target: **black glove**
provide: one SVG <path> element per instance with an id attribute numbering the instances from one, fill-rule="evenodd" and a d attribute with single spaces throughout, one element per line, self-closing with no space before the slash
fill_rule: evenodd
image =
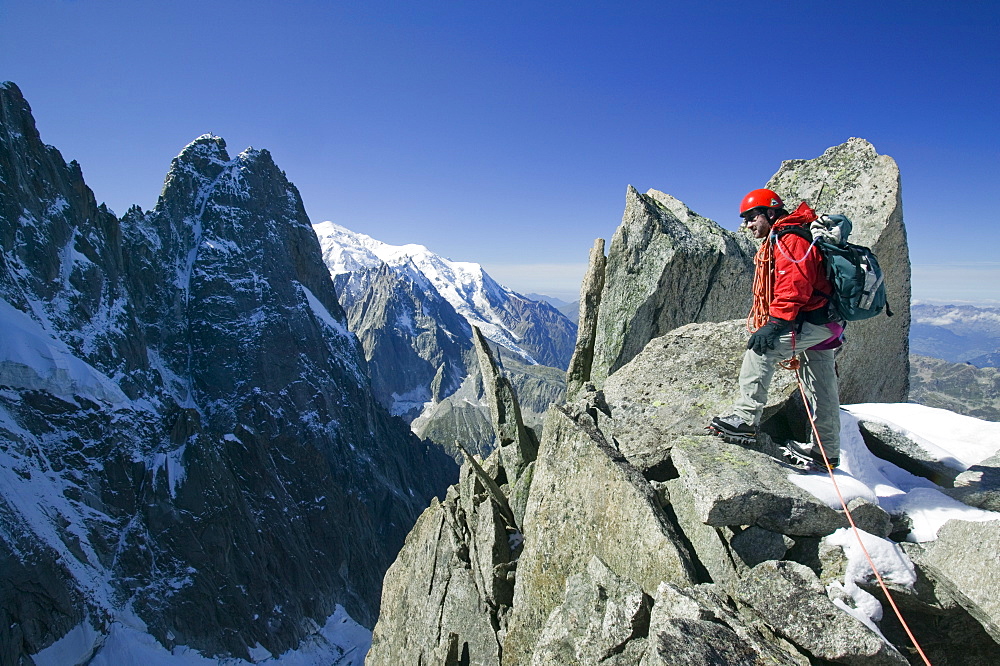
<path id="1" fill-rule="evenodd" d="M 759 355 L 764 355 L 767 350 L 775 348 L 777 339 L 783 334 L 791 329 L 793 322 L 781 319 L 775 317 L 771 317 L 768 322 L 752 334 L 747 343 L 747 349 L 752 350 Z"/>

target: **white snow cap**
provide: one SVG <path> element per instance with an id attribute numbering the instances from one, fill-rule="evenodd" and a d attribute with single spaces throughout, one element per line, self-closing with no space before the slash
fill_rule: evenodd
<path id="1" fill-rule="evenodd" d="M 458 262 L 447 259 L 418 244 L 395 246 L 384 243 L 364 234 L 354 232 L 332 222 L 326 221 L 312 226 L 322 247 L 324 261 L 333 276 L 377 267 L 383 264 L 404 275 L 423 288 L 437 293 L 471 324 L 478 327 L 486 338 L 519 354 L 530 364 L 536 364 L 535 360 L 518 345 L 519 336 L 508 328 L 496 304 L 524 298 L 493 280 L 478 263 Z"/>

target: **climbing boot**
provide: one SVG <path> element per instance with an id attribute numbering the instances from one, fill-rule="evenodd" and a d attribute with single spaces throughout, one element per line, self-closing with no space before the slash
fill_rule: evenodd
<path id="1" fill-rule="evenodd" d="M 707 427 L 710 433 L 721 437 L 728 442 L 738 444 L 748 444 L 756 441 L 756 427 L 743 421 L 738 415 L 731 415 L 713 418 L 711 424 Z"/>
<path id="2" fill-rule="evenodd" d="M 811 467 L 820 470 L 826 469 L 826 461 L 824 461 L 822 453 L 819 449 L 810 444 L 806 444 L 795 440 L 787 440 L 781 448 L 786 459 L 796 466 Z M 828 458 L 830 468 L 836 468 L 839 464 L 839 458 Z"/>

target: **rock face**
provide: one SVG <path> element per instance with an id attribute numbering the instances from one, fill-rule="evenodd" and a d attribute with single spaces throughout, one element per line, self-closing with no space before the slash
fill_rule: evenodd
<path id="1" fill-rule="evenodd" d="M 918 564 L 926 568 L 935 579 L 974 617 L 978 620 L 995 641 L 1000 642 L 1000 588 L 996 573 L 1000 568 L 1000 558 L 996 546 L 1000 537 L 1000 521 L 972 522 L 953 520 L 945 524 L 939 532 L 938 539 L 927 546 L 915 559 Z"/>
<path id="2" fill-rule="evenodd" d="M 565 601 L 549 615 L 532 656 L 531 664 L 537 666 L 558 666 L 574 663 L 635 664 L 646 651 L 644 636 L 648 633 L 652 597 L 630 580 L 618 576 L 595 555 L 581 573 L 571 575 L 566 582 Z"/>
<path id="3" fill-rule="evenodd" d="M 251 650 L 281 654 L 315 631 L 339 604 L 370 627 L 378 611 L 380 581 L 421 509 L 453 479 L 454 465 L 441 451 L 426 446 L 381 407 L 372 395 L 365 359 L 346 322 L 298 193 L 265 151 L 249 150 L 232 159 L 219 137 L 200 136 L 173 161 L 158 203 L 150 213 L 134 208 L 121 220 L 95 201 L 76 164 L 66 165 L 55 149 L 42 144 L 27 106 L 15 85 L 0 85 L 0 312 L 6 329 L 0 356 L 0 558 L 6 573 L 0 582 L 0 661 L 19 664 L 77 627 L 92 643 L 80 646 L 79 661 L 99 650 L 111 622 L 139 623 L 167 649 L 184 644 L 208 654 L 249 658 Z"/>
<path id="4" fill-rule="evenodd" d="M 590 376 L 579 372 L 570 381 L 593 381 L 598 388 L 654 338 L 686 323 L 730 320 L 745 316 L 749 309 L 755 246 L 744 234 L 726 231 L 710 220 L 698 216 L 673 197 L 653 190 L 643 196 L 629 187 L 625 212 L 608 253 Z M 852 139 L 814 159 L 785 161 L 767 185 L 781 194 L 789 205 L 804 199 L 823 212 L 847 214 L 855 226 L 850 242 L 873 247 L 886 277 L 894 317 L 882 316 L 848 326 L 848 344 L 838 357 L 841 403 L 906 401 L 908 392 L 908 353 L 910 266 L 902 212 L 899 169 L 891 157 L 878 155 L 868 141 Z M 576 359 L 575 367 L 586 368 L 586 359 Z M 823 187 L 822 200 L 815 201 Z"/>
<path id="5" fill-rule="evenodd" d="M 550 408 L 537 459 L 511 484 L 504 457 L 497 450 L 481 465 L 489 481 L 473 485 L 472 465 L 463 466 L 462 483 L 450 490 L 444 507 L 433 504 L 387 577 L 381 613 L 368 663 L 544 664 L 597 663 L 637 666 L 660 664 L 906 664 L 911 644 L 893 616 L 856 583 L 844 544 L 845 515 L 803 490 L 800 474 L 766 454 L 774 438 L 796 432 L 799 407 L 787 373 L 772 392 L 758 452 L 699 433 L 705 416 L 725 409 L 738 368 L 740 321 L 686 325 L 654 340 L 607 381 L 604 392 L 584 383 L 575 402 Z M 889 581 L 895 598 L 933 663 L 988 663 L 998 646 L 991 634 L 994 590 L 980 581 L 999 579 L 1000 566 L 980 549 L 993 542 L 988 523 L 976 523 L 974 536 L 947 538 L 948 550 L 971 540 L 970 558 L 979 558 L 967 577 L 960 566 L 945 568 L 949 551 L 906 544 L 921 575 Z M 897 544 L 884 539 L 906 515 L 890 516 L 875 504 L 858 497 L 849 503 L 866 543 L 883 549 L 879 562 L 905 557 Z M 980 499 L 992 460 L 969 470 L 966 489 Z M 510 504 L 519 532 L 498 529 L 504 504 Z M 492 483 L 504 497 L 480 519 Z M 452 529 L 450 516 L 463 516 L 462 529 Z M 453 579 L 456 593 L 441 591 Z"/>
<path id="6" fill-rule="evenodd" d="M 651 339 L 689 322 L 721 321 L 743 315 L 749 310 L 753 270 L 752 257 L 755 251 L 747 236 L 726 231 L 713 222 L 696 214 L 670 195 L 652 190 L 643 195 L 630 186 L 627 191 L 625 212 L 621 224 L 611 241 L 596 326 L 597 330 L 590 376 L 581 377 L 582 381 L 592 380 L 598 384 L 634 357 Z"/>
<path id="7" fill-rule="evenodd" d="M 907 660 L 893 647 L 859 621 L 838 609 L 827 595 L 816 574 L 806 566 L 793 562 L 766 561 L 753 568 L 735 587 L 738 598 L 759 613 L 769 625 L 777 627 L 780 634 L 793 643 L 806 649 L 813 657 L 838 663 L 879 664 L 908 664 Z"/>
<path id="8" fill-rule="evenodd" d="M 549 414 L 533 477 L 524 520 L 525 546 L 518 563 L 512 615 L 504 644 L 503 664 L 527 663 L 546 617 L 562 602 L 568 576 L 583 569 L 595 554 L 614 572 L 631 580 L 648 594 L 653 594 L 662 580 L 685 586 L 695 581 L 694 566 L 673 525 L 659 505 L 652 488 L 605 438 L 587 413 L 570 414 L 554 407 Z"/>
<path id="9" fill-rule="evenodd" d="M 852 322 L 847 329 L 848 343 L 838 356 L 841 402 L 845 404 L 864 402 L 903 402 L 907 400 L 909 387 L 910 266 L 906 233 L 903 223 L 901 182 L 898 166 L 891 157 L 878 154 L 870 143 L 862 139 L 852 138 L 844 144 L 830 148 L 816 159 L 785 161 L 766 186 L 780 193 L 786 202 L 806 200 L 820 213 L 840 213 L 848 216 L 855 225 L 849 242 L 873 248 L 884 274 L 892 317 L 880 316 L 861 322 Z"/>
<path id="10" fill-rule="evenodd" d="M 746 331 L 743 319 L 710 325 L 690 324 L 676 329 L 654 340 L 626 366 L 607 379 L 603 392 L 608 404 L 623 407 L 610 427 L 620 449 L 628 458 L 645 469 L 656 467 L 668 456 L 672 438 L 678 435 L 703 435 L 710 418 L 729 409 L 745 346 Z M 789 436 L 793 433 L 804 436 L 806 426 L 792 409 L 783 407 L 796 388 L 793 373 L 782 371 L 775 374 L 769 393 L 769 401 L 763 412 L 761 429 L 773 435 Z"/>

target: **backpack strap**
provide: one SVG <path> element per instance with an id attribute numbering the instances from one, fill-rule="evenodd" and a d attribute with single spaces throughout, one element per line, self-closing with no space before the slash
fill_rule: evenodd
<path id="1" fill-rule="evenodd" d="M 814 241 L 813 235 L 806 225 L 790 225 L 776 231 L 772 231 L 771 235 L 775 241 L 784 236 L 790 234 L 798 236 L 806 240 L 812 245 Z M 824 297 L 830 303 L 832 295 L 824 292 L 814 287 L 813 294 Z M 822 259 L 822 253 L 820 255 Z"/>
<path id="2" fill-rule="evenodd" d="M 809 229 L 803 225 L 790 225 L 776 231 L 772 231 L 772 235 L 776 240 L 787 234 L 792 234 L 800 237 L 811 243 L 813 242 L 813 237 Z"/>

